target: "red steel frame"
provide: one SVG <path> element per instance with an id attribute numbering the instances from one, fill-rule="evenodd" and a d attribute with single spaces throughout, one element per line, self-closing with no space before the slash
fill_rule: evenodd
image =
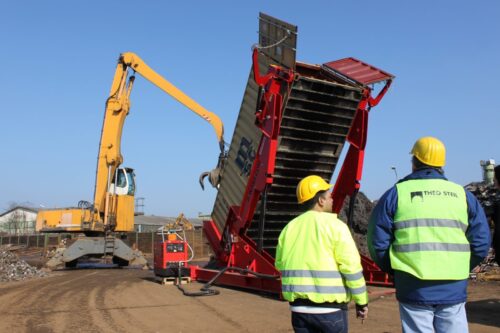
<path id="1" fill-rule="evenodd" d="M 255 82 L 264 90 L 256 116 L 256 124 L 261 131 L 262 135 L 243 198 L 240 206 L 231 206 L 222 235 L 213 221 L 205 221 L 203 228 L 219 265 L 228 268 L 217 280 L 217 284 L 275 293 L 281 293 L 280 273 L 274 268 L 274 258 L 265 251 L 259 251 L 255 242 L 244 234 L 252 220 L 260 196 L 273 181 L 277 144 L 283 109 L 283 103 L 291 88 L 295 75 L 294 71 L 271 65 L 266 76 L 259 75 L 258 50 L 254 48 L 253 57 L 253 69 Z M 387 91 L 392 81 L 391 76 L 375 99 L 371 97 L 371 89 L 365 85 L 362 98 L 355 115 L 353 123 L 347 137 L 350 146 L 332 193 L 333 203 L 333 212 L 339 213 L 346 196 L 351 196 L 359 190 L 363 164 L 367 133 L 368 115 L 370 108 L 378 104 Z M 369 283 L 390 286 L 392 282 L 389 276 L 383 272 L 368 258 L 363 256 L 362 261 L 365 279 Z M 219 271 L 194 266 L 191 271 L 191 278 L 203 281 L 209 281 L 217 275 Z M 252 274 L 247 274 L 231 271 L 230 266 L 266 275 L 266 279 Z"/>
<path id="2" fill-rule="evenodd" d="M 371 98 L 371 88 L 365 88 L 362 99 L 356 112 L 354 120 L 347 137 L 350 146 L 332 192 L 332 200 L 333 198 L 332 211 L 335 213 L 339 213 L 346 197 L 354 195 L 359 191 L 362 174 L 364 159 L 364 153 L 367 137 L 367 130 L 369 110 L 378 104 L 387 91 L 392 81 L 388 80 L 385 85 L 376 98 Z M 393 286 L 392 278 L 388 274 L 384 272 L 368 257 L 361 255 L 364 276 L 367 283 L 376 285 Z"/>

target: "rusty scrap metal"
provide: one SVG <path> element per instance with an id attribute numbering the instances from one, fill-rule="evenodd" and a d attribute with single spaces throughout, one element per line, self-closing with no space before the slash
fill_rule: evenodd
<path id="1" fill-rule="evenodd" d="M 500 204 L 500 192 L 496 189 L 494 185 L 491 185 L 484 182 L 474 182 L 465 186 L 464 188 L 474 194 L 483 207 L 487 216 L 491 217 L 493 213 L 493 209 L 496 204 Z"/>
<path id="2" fill-rule="evenodd" d="M 42 277 L 47 276 L 47 273 L 41 270 L 39 270 L 35 267 L 31 266 L 21 259 L 7 247 L 0 247 L 0 282 L 17 281 L 25 280 L 36 277 Z"/>

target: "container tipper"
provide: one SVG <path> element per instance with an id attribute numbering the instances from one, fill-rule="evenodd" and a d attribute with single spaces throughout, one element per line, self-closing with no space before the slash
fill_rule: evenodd
<path id="1" fill-rule="evenodd" d="M 296 186 L 304 176 L 315 174 L 330 182 L 339 161 L 344 145 L 348 142 L 348 148 L 332 192 L 334 214 L 339 212 L 347 195 L 351 200 L 351 206 L 360 187 L 367 133 L 369 111 L 381 101 L 395 76 L 355 58 L 347 58 L 318 65 L 307 64 L 295 60 L 297 27 L 261 13 L 259 17 L 259 44 L 253 50 L 253 62 L 234 132 L 221 176 L 221 180 L 210 221 L 204 221 L 204 231 L 215 256 L 209 268 L 192 267 L 192 278 L 203 281 L 213 281 L 217 284 L 275 293 L 281 292 L 280 274 L 274 267 L 274 258 L 279 234 L 289 221 L 301 213 L 296 200 Z M 367 283 L 390 286 L 392 282 L 391 278 L 377 267 L 369 258 L 363 257 L 362 262 Z M 373 97 L 375 84 L 383 85 Z"/>

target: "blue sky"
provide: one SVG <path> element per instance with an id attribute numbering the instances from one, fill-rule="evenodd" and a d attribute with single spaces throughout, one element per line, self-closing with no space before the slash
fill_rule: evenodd
<path id="1" fill-rule="evenodd" d="M 49 207 L 75 206 L 82 199 L 92 201 L 97 153 L 104 109 L 119 53 L 133 51 L 154 69 L 209 110 L 218 114 L 225 124 L 226 142 L 231 139 L 251 64 L 251 46 L 257 41 L 258 15 L 263 12 L 299 26 L 297 60 L 317 64 L 352 56 L 392 73 L 397 77 L 383 102 L 371 112 L 362 189 L 371 199 L 376 199 L 395 182 L 394 165 L 400 178 L 410 171 L 410 148 L 417 138 L 426 135 L 438 136 L 446 145 L 448 152 L 445 170 L 448 177 L 462 185 L 481 180 L 480 160 L 493 158 L 500 163 L 499 144 L 500 4 L 497 0 L 471 1 L 228 1 L 185 1 L 181 3 L 170 1 L 4 1 L 0 15 L 0 62 L 2 66 L 0 85 L 1 148 L 0 211 L 13 202 Z M 123 165 L 136 168 L 138 196 L 145 197 L 145 214 L 175 216 L 182 212 L 189 216 L 211 212 L 216 193 L 211 187 L 202 192 L 197 176 L 215 165 L 218 149 L 212 127 L 145 80 L 138 76 L 132 94 L 132 108 L 125 125 L 122 142 Z"/>

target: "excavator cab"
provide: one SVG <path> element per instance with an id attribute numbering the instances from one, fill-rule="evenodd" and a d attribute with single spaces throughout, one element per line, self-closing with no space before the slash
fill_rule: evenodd
<path id="1" fill-rule="evenodd" d="M 117 168 L 109 189 L 109 192 L 118 195 L 129 195 L 133 196 L 135 193 L 135 174 L 133 168 Z"/>

